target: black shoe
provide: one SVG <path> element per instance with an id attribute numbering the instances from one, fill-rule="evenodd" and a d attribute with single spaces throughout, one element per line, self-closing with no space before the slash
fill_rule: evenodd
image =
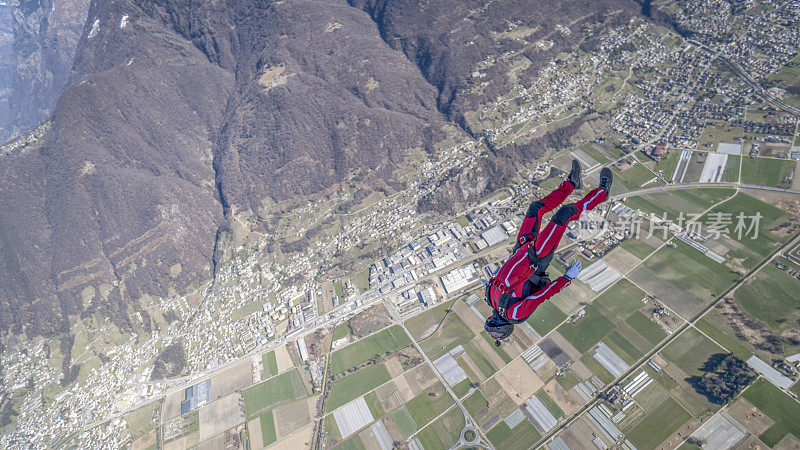
<path id="1" fill-rule="evenodd" d="M 599 187 L 603 189 L 608 193 L 610 193 L 610 188 L 612 184 L 613 178 L 613 172 L 608 168 L 606 167 L 601 170 L 599 177 Z"/>
<path id="2" fill-rule="evenodd" d="M 577 159 L 573 159 L 572 163 L 572 167 L 567 179 L 571 183 L 575 189 L 579 189 L 582 187 L 581 172 L 582 171 L 581 166 Z"/>

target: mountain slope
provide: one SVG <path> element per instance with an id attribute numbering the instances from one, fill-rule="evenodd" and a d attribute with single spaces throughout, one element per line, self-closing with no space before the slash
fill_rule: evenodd
<path id="1" fill-rule="evenodd" d="M 103 311 L 125 327 L 128 310 L 142 294 L 163 295 L 212 276 L 212 259 L 217 233 L 235 212 L 246 211 L 264 219 L 300 196 L 323 194 L 338 183 L 356 176 L 366 188 L 398 189 L 392 173 L 410 148 L 433 149 L 446 122 L 462 123 L 466 112 L 508 90 L 508 69 L 501 56 L 508 51 L 526 51 L 532 63 L 525 76 L 530 77 L 556 53 L 578 42 L 581 36 L 554 33 L 557 23 L 579 25 L 618 10 L 638 11 L 638 4 L 622 0 L 579 1 L 536 1 L 478 2 L 351 0 L 224 1 L 144 0 L 91 3 L 65 85 L 41 138 L 24 146 L 10 146 L 0 153 L 0 206 L 15 213 L 0 215 L 0 329 L 50 334 L 68 329 L 68 316 Z M 528 41 L 547 38 L 556 42 L 547 51 L 534 51 L 501 32 L 520 23 L 531 30 Z M 471 89 L 477 76 L 486 78 L 480 90 Z"/>

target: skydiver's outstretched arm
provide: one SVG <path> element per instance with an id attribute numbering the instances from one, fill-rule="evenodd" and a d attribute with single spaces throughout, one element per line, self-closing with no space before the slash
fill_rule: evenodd
<path id="1" fill-rule="evenodd" d="M 540 305 L 560 292 L 570 284 L 573 278 L 578 276 L 582 268 L 581 262 L 578 260 L 568 267 L 565 275 L 561 276 L 533 294 L 526 297 L 523 300 L 513 304 L 506 312 L 507 317 L 512 320 L 522 320 L 528 317 Z"/>

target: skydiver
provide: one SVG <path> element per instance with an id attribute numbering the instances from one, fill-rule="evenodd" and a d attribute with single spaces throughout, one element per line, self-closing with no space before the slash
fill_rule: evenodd
<path id="1" fill-rule="evenodd" d="M 543 215 L 559 206 L 574 190 L 582 188 L 581 167 L 577 160 L 573 160 L 570 174 L 554 191 L 541 199 L 531 203 L 519 230 L 513 253 L 487 285 L 486 292 L 486 301 L 493 309 L 493 314 L 485 321 L 485 331 L 496 340 L 497 345 L 513 332 L 514 324 L 526 320 L 538 306 L 564 289 L 583 269 L 579 260 L 568 266 L 564 275 L 551 282 L 546 271 L 568 224 L 577 219 L 586 211 L 591 210 L 606 200 L 613 180 L 610 168 L 603 168 L 600 173 L 599 187 L 590 191 L 585 197 L 574 203 L 562 206 L 544 228 L 540 230 Z"/>

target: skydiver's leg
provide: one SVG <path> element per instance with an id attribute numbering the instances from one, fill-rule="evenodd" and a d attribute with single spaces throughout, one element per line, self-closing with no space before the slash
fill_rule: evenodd
<path id="1" fill-rule="evenodd" d="M 552 258 L 552 255 L 557 247 L 564 233 L 569 222 L 577 219 L 586 211 L 591 210 L 607 199 L 607 190 L 600 188 L 596 188 L 588 193 L 584 198 L 575 203 L 563 206 L 556 213 L 551 220 L 540 233 L 533 248 L 535 257 L 539 260 L 538 266 L 545 266 L 540 270 L 544 270 Z"/>
<path id="2" fill-rule="evenodd" d="M 528 240 L 535 238 L 539 233 L 543 215 L 551 211 L 558 206 L 573 192 L 574 188 L 573 184 L 566 180 L 561 183 L 557 189 L 541 199 L 531 203 L 519 230 L 515 250 L 520 245 Z"/>

